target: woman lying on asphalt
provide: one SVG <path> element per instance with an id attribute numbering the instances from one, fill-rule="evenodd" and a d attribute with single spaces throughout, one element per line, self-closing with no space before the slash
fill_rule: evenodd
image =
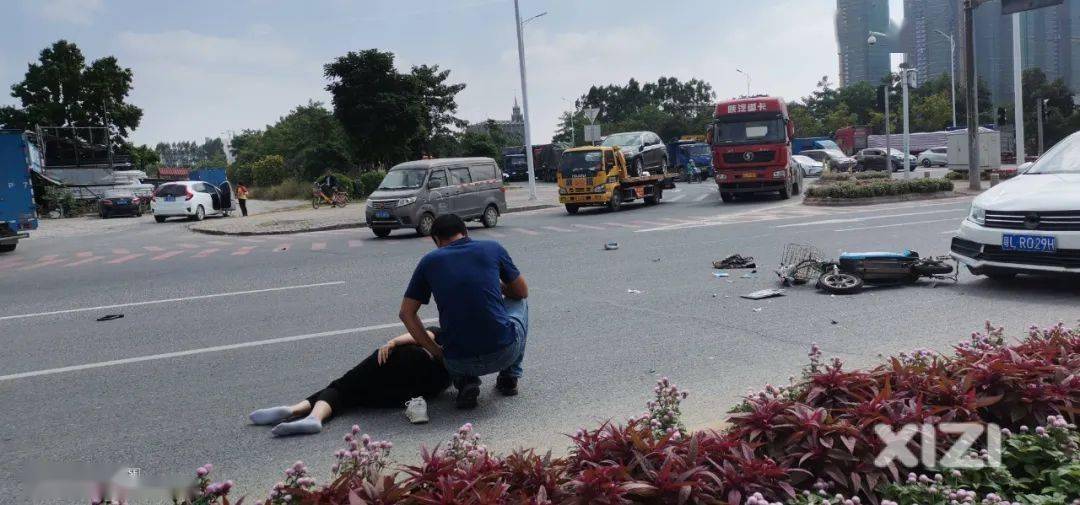
<path id="1" fill-rule="evenodd" d="M 425 398 L 436 396 L 449 387 L 450 377 L 444 365 L 416 343 L 412 336 L 407 333 L 392 339 L 344 375 L 330 383 L 326 388 L 291 406 L 280 406 L 256 410 L 249 415 L 251 422 L 257 425 L 277 424 L 271 432 L 277 436 L 319 433 L 325 421 L 333 415 L 355 407 L 392 407 L 406 405 L 406 415 L 413 424 L 428 422 Z M 437 341 L 440 331 L 438 327 L 427 327 L 428 336 Z"/>

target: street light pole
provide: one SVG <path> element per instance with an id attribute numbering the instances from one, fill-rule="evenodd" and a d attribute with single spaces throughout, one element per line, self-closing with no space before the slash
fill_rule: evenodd
<path id="1" fill-rule="evenodd" d="M 1038 146 L 1038 155 L 1041 156 L 1044 154 L 1044 125 L 1045 103 L 1048 100 L 1041 98 L 1037 100 L 1037 124 Z"/>
<path id="2" fill-rule="evenodd" d="M 537 199 L 536 194 L 534 163 L 531 140 L 529 108 L 528 103 L 527 85 L 522 23 L 520 15 L 519 4 L 519 0 L 514 0 L 514 9 L 516 25 L 522 100 L 523 112 L 525 152 L 528 172 L 529 190 L 529 200 L 534 201 Z"/>
<path id="3" fill-rule="evenodd" d="M 747 88 L 746 97 L 750 97 L 751 95 L 751 76 L 747 73 L 742 70 L 737 68 L 736 71 L 741 74 L 743 74 L 746 78 L 747 84 Z"/>
<path id="4" fill-rule="evenodd" d="M 957 125 L 956 104 L 955 69 L 955 44 L 954 37 L 940 30 L 935 31 L 950 41 L 950 71 L 951 91 L 952 113 L 952 125 L 954 129 Z"/>
<path id="5" fill-rule="evenodd" d="M 910 141 L 909 118 L 909 79 L 912 74 L 913 70 L 908 68 L 906 63 L 901 67 L 903 111 L 903 152 L 901 153 L 903 160 L 903 170 L 906 178 L 910 178 Z M 891 158 L 891 151 L 888 156 Z"/>
<path id="6" fill-rule="evenodd" d="M 889 95 L 891 94 L 892 78 L 892 74 L 890 71 L 889 76 L 889 83 L 885 88 L 884 98 L 885 112 L 884 118 L 885 122 L 885 135 L 886 151 L 891 158 L 891 155 L 890 114 Z"/>
<path id="7" fill-rule="evenodd" d="M 1024 164 L 1026 158 L 1026 147 L 1024 143 L 1024 118 L 1021 51 L 1020 22 L 1020 13 L 1012 14 L 1013 48 L 1012 47 L 1013 56 L 1014 106 L 1014 118 L 1016 165 Z"/>
<path id="8" fill-rule="evenodd" d="M 974 28 L 973 11 L 978 4 L 976 0 L 964 0 L 964 60 L 966 83 L 966 105 L 968 144 L 968 165 L 969 189 L 977 191 L 981 189 L 978 136 L 979 132 L 978 109 L 976 86 L 977 81 L 975 71 Z"/>

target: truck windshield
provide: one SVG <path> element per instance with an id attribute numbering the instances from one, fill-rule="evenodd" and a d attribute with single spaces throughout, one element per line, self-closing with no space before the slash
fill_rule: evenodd
<path id="1" fill-rule="evenodd" d="M 427 172 L 427 168 L 418 168 L 416 169 L 392 169 L 384 178 L 378 189 L 386 190 L 409 189 L 415 189 L 420 187 L 423 183 Z"/>
<path id="2" fill-rule="evenodd" d="M 560 166 L 560 172 L 563 177 L 586 176 L 592 176 L 596 174 L 601 167 L 602 155 L 602 151 L 583 151 L 579 152 L 567 152 L 563 154 Z"/>
<path id="3" fill-rule="evenodd" d="M 699 143 L 701 144 L 693 144 L 681 146 L 685 153 L 692 156 L 707 156 L 711 153 L 707 144 Z"/>
<path id="4" fill-rule="evenodd" d="M 779 118 L 772 118 L 763 120 L 735 121 L 717 123 L 715 143 L 720 144 L 779 142 L 785 141 L 785 126 L 783 120 Z"/>

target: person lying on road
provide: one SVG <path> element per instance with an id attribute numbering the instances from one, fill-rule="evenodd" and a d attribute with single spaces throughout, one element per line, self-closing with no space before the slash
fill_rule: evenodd
<path id="1" fill-rule="evenodd" d="M 437 249 L 426 254 L 418 263 L 401 304 L 399 316 L 417 343 L 435 356 L 441 356 L 458 392 L 456 401 L 458 408 L 474 408 L 477 404 L 481 376 L 498 372 L 495 389 L 506 397 L 518 394 L 518 380 L 523 374 L 522 366 L 528 330 L 527 284 L 504 247 L 494 241 L 474 240 L 468 237 L 465 222 L 457 215 L 449 214 L 435 218 L 431 233 Z M 437 304 L 442 331 L 438 345 L 428 338 L 418 313 L 421 305 L 428 303 L 433 295 Z"/>
<path id="2" fill-rule="evenodd" d="M 406 416 L 415 424 L 428 422 L 425 397 L 435 397 L 449 387 L 450 378 L 441 361 L 418 345 L 411 335 L 403 334 L 392 339 L 375 351 L 358 365 L 320 391 L 293 405 L 258 409 L 248 416 L 255 425 L 276 425 L 271 433 L 281 436 L 318 433 L 331 416 L 356 407 L 397 407 L 406 404 Z M 429 342 L 441 341 L 441 331 L 437 326 L 420 330 Z"/>

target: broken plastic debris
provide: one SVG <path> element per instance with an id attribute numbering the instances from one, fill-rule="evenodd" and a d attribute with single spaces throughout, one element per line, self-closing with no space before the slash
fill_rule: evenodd
<path id="1" fill-rule="evenodd" d="M 714 274 L 713 275 L 718 278 L 728 277 L 730 275 L 726 272 L 714 272 Z"/>
<path id="2" fill-rule="evenodd" d="M 747 256 L 742 256 L 738 254 L 732 254 L 721 260 L 714 261 L 713 264 L 714 268 L 721 269 L 756 268 L 753 257 Z"/>
<path id="3" fill-rule="evenodd" d="M 755 276 L 747 272 L 747 274 L 742 275 L 741 278 L 752 278 Z"/>
<path id="4" fill-rule="evenodd" d="M 629 289 L 628 288 L 627 293 L 634 294 L 642 294 L 643 292 L 639 290 L 633 289 Z"/>
<path id="5" fill-rule="evenodd" d="M 753 309 L 754 312 L 761 312 L 763 309 L 763 307 L 758 307 Z"/>
<path id="6" fill-rule="evenodd" d="M 784 289 L 764 289 L 743 295 L 740 295 L 740 297 L 748 299 L 756 300 L 780 296 L 784 296 Z"/>
<path id="7" fill-rule="evenodd" d="M 604 249 L 607 250 L 616 250 L 619 248 L 619 244 L 616 242 L 609 242 L 604 245 Z"/>
<path id="8" fill-rule="evenodd" d="M 124 317 L 124 314 L 110 314 L 97 318 L 96 321 L 101 322 L 114 320 L 119 319 Z"/>

